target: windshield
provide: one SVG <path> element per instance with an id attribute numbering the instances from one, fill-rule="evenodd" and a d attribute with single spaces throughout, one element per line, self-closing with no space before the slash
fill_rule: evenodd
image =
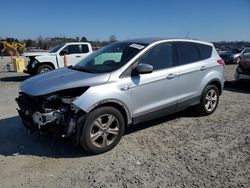
<path id="1" fill-rule="evenodd" d="M 81 61 L 73 67 L 73 69 L 80 70 L 93 73 L 102 73 L 114 71 L 124 65 L 137 54 L 144 48 L 145 48 L 146 44 L 141 44 L 129 42 L 118 42 L 104 47 L 96 51 Z"/>
<path id="2" fill-rule="evenodd" d="M 56 53 L 63 45 L 64 47 L 64 44 L 60 44 L 54 47 L 50 50 L 50 53 Z"/>

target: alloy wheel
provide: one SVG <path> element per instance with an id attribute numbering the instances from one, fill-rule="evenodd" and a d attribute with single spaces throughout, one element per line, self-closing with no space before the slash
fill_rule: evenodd
<path id="1" fill-rule="evenodd" d="M 217 93 L 215 89 L 210 89 L 207 93 L 205 100 L 205 107 L 208 112 L 209 112 L 213 111 L 216 107 L 218 102 L 218 97 Z"/>
<path id="2" fill-rule="evenodd" d="M 92 125 L 90 131 L 90 139 L 92 144 L 98 147 L 105 147 L 113 143 L 117 137 L 119 133 L 119 122 L 117 118 L 114 115 L 110 114 L 104 114 L 97 118 Z"/>

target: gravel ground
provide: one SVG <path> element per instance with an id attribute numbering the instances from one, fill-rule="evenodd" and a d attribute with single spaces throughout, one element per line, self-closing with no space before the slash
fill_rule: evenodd
<path id="1" fill-rule="evenodd" d="M 72 144 L 69 140 L 59 139 L 55 140 L 48 136 L 35 134 L 29 135 L 23 126 L 15 110 L 17 106 L 14 99 L 18 94 L 18 89 L 20 82 L 29 76 L 22 73 L 3 72 L 2 68 L 7 59 L 0 59 L 0 161 L 0 187 L 119 187 L 250 187 L 250 86 L 240 86 L 228 81 L 221 97 L 219 106 L 215 113 L 207 117 L 198 117 L 190 110 L 172 115 L 150 122 L 138 125 L 128 129 L 118 146 L 111 151 L 102 155 L 91 156 Z M 227 65 L 225 72 L 226 80 L 232 80 L 236 65 Z"/>

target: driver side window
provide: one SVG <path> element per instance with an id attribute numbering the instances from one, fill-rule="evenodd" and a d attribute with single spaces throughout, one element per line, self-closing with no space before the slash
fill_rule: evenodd
<path id="1" fill-rule="evenodd" d="M 171 67 L 174 65 L 173 61 L 172 44 L 170 43 L 162 43 L 164 44 L 160 44 L 154 47 L 148 51 L 140 58 L 139 63 L 140 64 L 147 64 L 152 65 L 154 70 L 159 70 Z"/>

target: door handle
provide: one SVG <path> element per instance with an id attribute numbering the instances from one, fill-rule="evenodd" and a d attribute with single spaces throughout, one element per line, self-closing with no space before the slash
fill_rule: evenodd
<path id="1" fill-rule="evenodd" d="M 175 78 L 176 75 L 172 73 L 169 73 L 167 77 L 167 79 L 171 79 Z"/>
<path id="2" fill-rule="evenodd" d="M 130 89 L 132 87 L 130 86 L 126 86 L 120 89 L 123 91 L 125 91 Z"/>
<path id="3" fill-rule="evenodd" d="M 206 68 L 207 67 L 203 66 L 199 69 L 202 71 L 206 70 Z"/>
<path id="4" fill-rule="evenodd" d="M 80 58 L 82 56 L 76 56 L 76 58 Z"/>

